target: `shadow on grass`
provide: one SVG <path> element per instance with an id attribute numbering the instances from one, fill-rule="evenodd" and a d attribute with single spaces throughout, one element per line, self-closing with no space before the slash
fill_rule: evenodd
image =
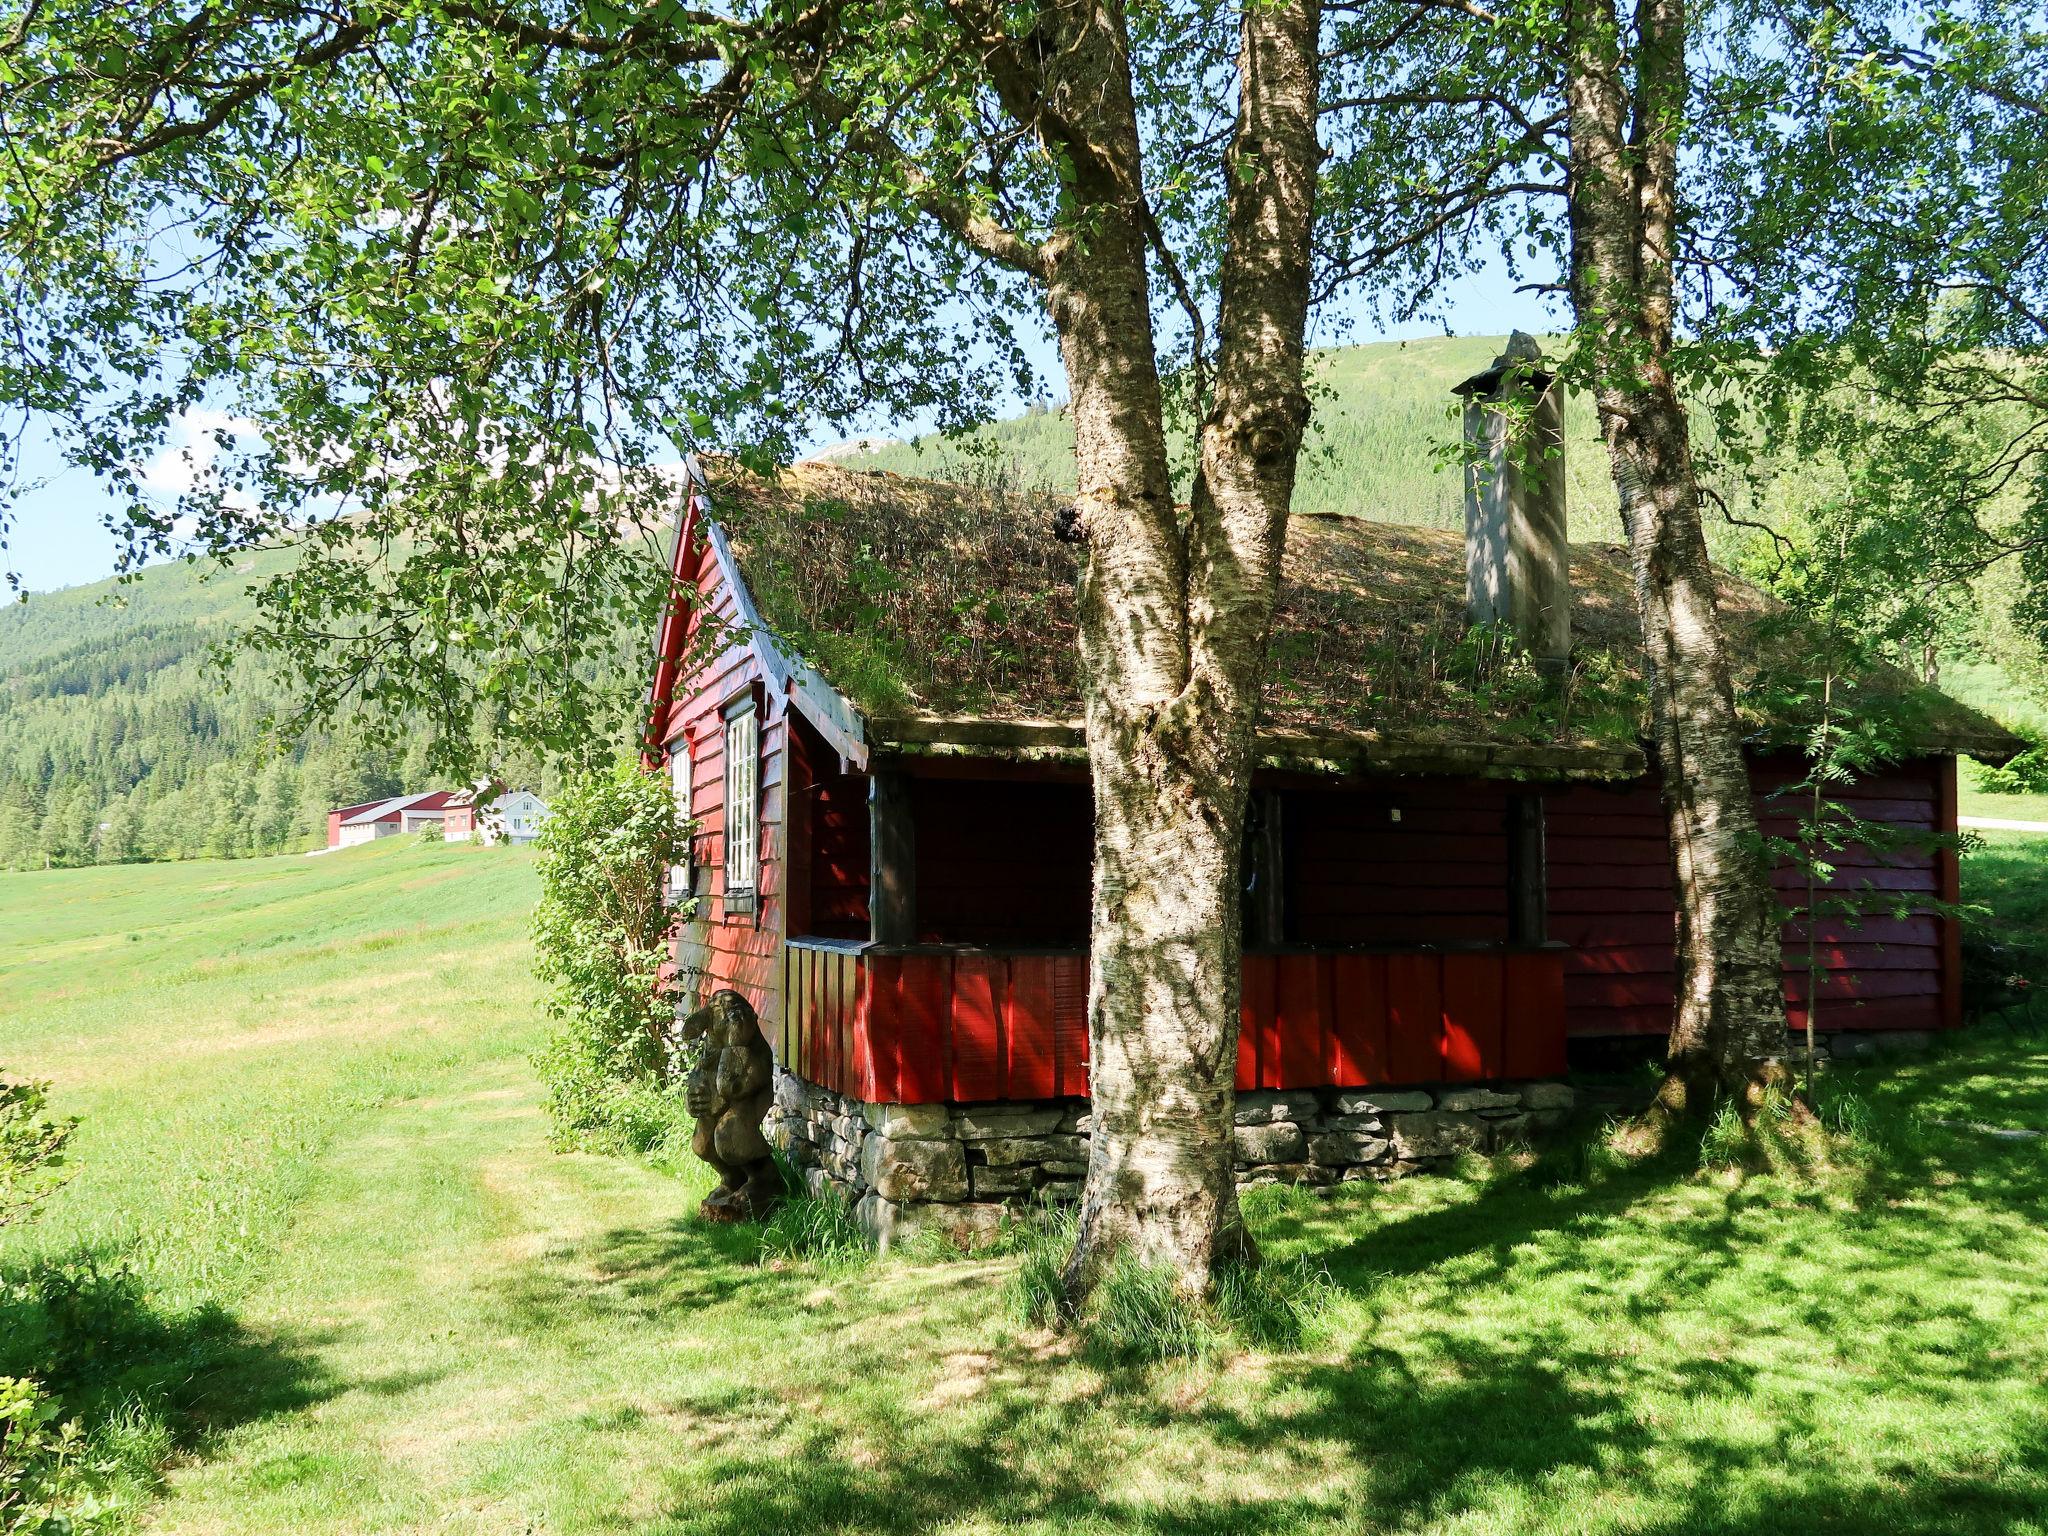
<path id="1" fill-rule="evenodd" d="M 90 1252 L 83 1251 L 0 1275 L 0 1374 L 33 1377 L 60 1400 L 65 1417 L 78 1419 L 96 1456 L 114 1478 L 147 1485 L 171 1456 L 202 1456 L 220 1436 L 241 1425 L 304 1409 L 347 1387 L 401 1391 L 418 1382 L 336 1382 L 313 1356 L 323 1338 L 285 1339 L 257 1334 L 216 1303 L 176 1310 L 156 1303 L 133 1272 Z"/>
<path id="2" fill-rule="evenodd" d="M 698 1477 L 716 1496 L 675 1502 L 654 1527 L 717 1536 L 775 1531 L 920 1532 L 960 1527 L 1170 1533 L 1186 1536 L 1456 1528 L 1491 1531 L 1621 1529 L 1637 1532 L 1774 1536 L 1788 1529 L 1817 1532 L 2007 1532 L 2042 1513 L 2041 1481 L 2013 1468 L 2040 1467 L 2048 1432 L 2039 1416 L 2011 1426 L 1997 1464 L 1844 1468 L 1806 1453 L 1793 1426 L 1751 1442 L 1692 1442 L 1681 1476 L 1657 1470 L 1653 1461 L 1668 1432 L 1635 1416 L 1626 1386 L 1582 1378 L 1605 1361 L 1538 1342 L 1505 1352 L 1454 1344 L 1419 1370 L 1400 1356 L 1370 1350 L 1286 1374 L 1270 1411 L 1208 1405 L 1173 1411 L 1149 1380 L 1111 1380 L 1087 1406 L 1047 1405 L 1032 1372 L 1005 1372 L 975 1414 L 887 1455 L 840 1427 L 811 1423 L 767 1459 L 758 1445 L 720 1451 Z M 1112 1448 L 1155 1435 L 1208 1446 L 1207 1461 L 1239 1469 L 1221 1486 L 1176 1455 L 1178 1477 L 1159 1477 Z M 1740 1374 L 1727 1365 L 1695 1361 L 1680 1370 L 1688 1389 L 1708 1395 L 1740 1391 Z M 1639 1511 L 1623 1508 L 1625 1496 L 1654 1481 Z"/>
<path id="3" fill-rule="evenodd" d="M 2004 1532 L 2037 1528 L 2048 1506 L 2048 1397 L 2040 1387 L 2036 1303 L 1993 1304 L 1982 1288 L 1990 1264 L 2001 1284 L 2041 1258 L 2037 1214 L 2048 1205 L 2048 1169 L 2038 1151 L 1921 1132 L 1888 1143 L 1838 1180 L 1818 1181 L 1691 1177 L 1682 1160 L 1588 1175 L 1565 1155 L 1424 1195 L 1365 1190 L 1260 1211 L 1261 1240 L 1319 1263 L 1341 1299 L 1345 1329 L 1308 1352 L 1249 1356 L 1221 1367 L 1116 1365 L 991 1320 L 994 1264 L 879 1264 L 851 1275 L 757 1268 L 750 1234 L 688 1222 L 611 1233 L 519 1278 L 507 1298 L 529 1327 L 563 1330 L 682 1325 L 700 1341 L 729 1329 L 747 1367 L 682 1388 L 698 1423 L 722 1426 L 677 1447 L 680 1465 L 633 1528 L 736 1536 L 764 1531 L 914 1532 L 958 1527 L 1180 1533 L 1457 1529 L 1682 1532 Z"/>

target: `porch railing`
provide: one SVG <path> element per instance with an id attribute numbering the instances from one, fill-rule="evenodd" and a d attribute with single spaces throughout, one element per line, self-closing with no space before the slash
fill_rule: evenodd
<path id="1" fill-rule="evenodd" d="M 862 1101 L 912 1103 L 1046 1099 L 1087 1095 L 1087 957 L 1080 951 L 987 950 L 944 946 L 883 947 L 866 942 L 800 938 L 785 944 L 780 1060 L 801 1076 Z M 1487 946 L 1381 951 L 1264 951 L 1245 954 L 1237 1089 L 1369 1087 L 1541 1077 L 1565 1070 L 1564 948 Z"/>

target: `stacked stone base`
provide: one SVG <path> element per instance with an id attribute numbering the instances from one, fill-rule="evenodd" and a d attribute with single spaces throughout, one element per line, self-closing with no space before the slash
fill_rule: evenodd
<path id="1" fill-rule="evenodd" d="M 864 1229 L 884 1248 L 925 1230 L 968 1244 L 999 1229 L 1008 1210 L 1025 1203 L 1075 1200 L 1087 1167 L 1090 1114 L 1083 1099 L 970 1105 L 864 1104 L 779 1070 L 768 1135 L 803 1173 L 814 1194 L 834 1193 L 852 1204 Z M 1240 1184 L 1332 1185 L 1353 1180 L 1383 1180 L 1438 1168 L 1464 1152 L 1494 1152 L 1563 1121 L 1575 1104 L 1572 1087 L 1556 1081 L 1491 1086 L 1366 1090 L 1324 1088 L 1242 1094 L 1237 1099 L 1235 1137 Z"/>

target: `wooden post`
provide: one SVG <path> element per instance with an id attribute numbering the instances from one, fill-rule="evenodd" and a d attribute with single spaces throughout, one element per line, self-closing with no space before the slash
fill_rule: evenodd
<path id="1" fill-rule="evenodd" d="M 1547 863 L 1543 798 L 1538 792 L 1511 792 L 1507 801 L 1508 867 L 1509 888 L 1508 921 L 1510 943 L 1533 945 L 1547 941 Z"/>
<path id="2" fill-rule="evenodd" d="M 1941 992 L 1940 1027 L 1949 1031 L 1962 1025 L 1962 922 L 1955 909 L 1960 900 L 1960 875 L 1958 851 L 1952 842 L 1936 851 L 1935 859 L 1939 900 L 1948 908 L 1939 918 Z M 1958 834 L 1958 762 L 1954 754 L 1935 759 L 1935 832 L 1953 840 Z"/>
<path id="3" fill-rule="evenodd" d="M 811 748 L 794 709 L 785 712 L 783 777 L 784 857 L 783 862 L 784 934 L 799 937 L 810 934 L 813 924 L 812 885 L 812 832 L 818 776 L 813 765 Z"/>
<path id="4" fill-rule="evenodd" d="M 872 940 L 877 944 L 906 945 L 916 942 L 915 837 L 908 775 L 899 770 L 885 769 L 873 772 L 869 779 L 870 859 L 869 902 Z"/>
<path id="5" fill-rule="evenodd" d="M 1249 948 L 1274 948 L 1285 943 L 1285 877 L 1283 847 L 1282 796 L 1276 789 L 1253 790 L 1247 818 L 1247 843 L 1249 883 L 1245 941 Z"/>

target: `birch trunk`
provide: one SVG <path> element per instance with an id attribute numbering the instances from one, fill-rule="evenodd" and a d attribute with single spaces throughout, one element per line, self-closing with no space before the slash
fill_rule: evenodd
<path id="1" fill-rule="evenodd" d="M 1052 252 L 1047 286 L 1074 405 L 1081 525 L 1089 542 L 1079 610 L 1096 827 L 1090 994 L 1092 1133 L 1077 1245 L 1066 1272 L 1069 1293 L 1078 1300 L 1120 1254 L 1174 1270 L 1186 1292 L 1206 1293 L 1218 1262 L 1250 1255 L 1235 1195 L 1232 1124 L 1240 990 L 1242 842 L 1258 697 L 1307 402 L 1302 373 L 1316 149 L 1317 17 L 1313 0 L 1289 0 L 1244 15 L 1219 329 L 1219 387 L 1202 429 L 1201 466 L 1190 509 L 1175 508 L 1165 450 L 1148 291 L 1146 213 L 1135 200 Z M 1136 165 L 1137 131 L 1124 71 L 1087 86 L 1111 118 L 1097 131 L 1115 159 Z"/>
<path id="2" fill-rule="evenodd" d="M 1572 290 L 1580 330 L 1594 350 L 1595 398 L 1629 541 L 1651 685 L 1652 738 L 1662 778 L 1678 907 L 1678 987 L 1660 1115 L 1700 1114 L 1725 1093 L 1749 1106 L 1758 1085 L 1779 1079 L 1787 1037 L 1780 968 L 1780 910 L 1770 878 L 1735 709 L 1685 409 L 1671 376 L 1672 284 L 1678 153 L 1686 89 L 1683 0 L 1641 0 L 1636 10 L 1635 91 L 1629 98 L 1613 0 L 1571 0 L 1567 93 L 1571 146 Z"/>

